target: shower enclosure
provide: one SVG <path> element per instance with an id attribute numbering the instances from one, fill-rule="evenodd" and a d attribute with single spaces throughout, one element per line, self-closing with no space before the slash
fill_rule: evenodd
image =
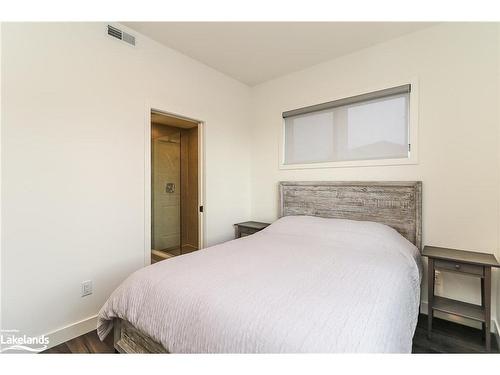
<path id="1" fill-rule="evenodd" d="M 199 249 L 198 238 L 199 213 L 198 192 L 198 129 L 196 123 L 183 123 L 177 119 L 162 115 L 152 116 L 151 135 L 151 216 L 152 223 L 151 236 L 152 262 L 158 261 Z"/>
<path id="2" fill-rule="evenodd" d="M 172 255 L 179 255 L 181 246 L 180 211 L 181 198 L 180 193 L 180 131 L 173 128 L 171 134 L 161 136 L 152 140 L 152 249 L 166 252 Z"/>

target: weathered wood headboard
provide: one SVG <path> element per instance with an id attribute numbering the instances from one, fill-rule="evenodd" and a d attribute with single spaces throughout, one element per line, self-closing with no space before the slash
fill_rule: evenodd
<path id="1" fill-rule="evenodd" d="M 279 216 L 300 215 L 306 215 L 330 218 L 336 218 L 379 222 L 387 225 L 395 229 L 406 238 L 420 249 L 422 248 L 421 214 L 422 186 L 421 181 L 385 182 L 294 182 L 279 182 L 280 198 L 280 209 Z"/>

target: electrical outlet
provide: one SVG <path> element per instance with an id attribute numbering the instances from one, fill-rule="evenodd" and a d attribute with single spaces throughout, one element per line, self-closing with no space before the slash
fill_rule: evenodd
<path id="1" fill-rule="evenodd" d="M 88 281 L 83 281 L 81 285 L 81 297 L 87 296 L 92 294 L 93 292 L 93 285 L 91 280 L 86 280 Z"/>

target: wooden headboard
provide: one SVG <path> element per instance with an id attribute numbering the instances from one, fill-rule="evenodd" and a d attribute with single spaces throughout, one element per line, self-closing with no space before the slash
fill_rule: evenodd
<path id="1" fill-rule="evenodd" d="M 306 215 L 322 217 L 369 221 L 383 223 L 395 229 L 406 238 L 420 249 L 422 248 L 421 214 L 422 185 L 420 181 L 402 182 L 329 182 L 279 182 L 280 198 L 280 217 L 294 215 Z"/>

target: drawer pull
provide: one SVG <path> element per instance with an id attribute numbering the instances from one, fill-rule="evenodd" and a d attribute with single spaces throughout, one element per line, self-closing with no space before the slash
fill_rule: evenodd
<path id="1" fill-rule="evenodd" d="M 467 274 L 475 275 L 480 276 L 484 276 L 484 271 L 482 266 L 478 266 L 476 265 L 453 262 L 441 260 L 435 260 L 435 268 L 442 270 L 447 270 Z"/>

